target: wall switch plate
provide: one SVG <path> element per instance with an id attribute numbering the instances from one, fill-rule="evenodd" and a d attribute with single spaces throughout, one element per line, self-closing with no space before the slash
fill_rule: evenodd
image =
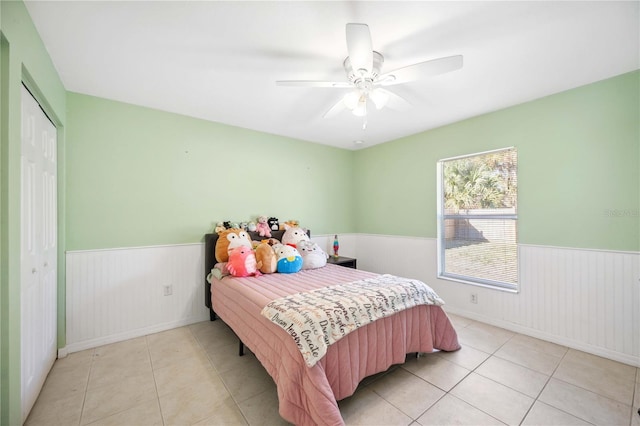
<path id="1" fill-rule="evenodd" d="M 164 296 L 167 296 L 172 295 L 172 285 L 165 285 L 164 288 Z"/>
<path id="2" fill-rule="evenodd" d="M 476 304 L 478 303 L 478 297 L 476 293 L 472 293 L 470 296 L 470 299 L 471 303 Z"/>

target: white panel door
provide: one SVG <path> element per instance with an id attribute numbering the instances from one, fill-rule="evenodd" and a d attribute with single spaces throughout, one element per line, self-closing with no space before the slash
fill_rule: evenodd
<path id="1" fill-rule="evenodd" d="M 21 363 L 22 419 L 26 419 L 56 358 L 57 342 L 57 239 L 56 130 L 27 89 L 23 87 L 22 94 L 21 206 Z"/>

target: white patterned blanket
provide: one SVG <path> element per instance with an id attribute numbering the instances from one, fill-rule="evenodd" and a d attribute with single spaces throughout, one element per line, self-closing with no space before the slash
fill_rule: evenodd
<path id="1" fill-rule="evenodd" d="M 427 285 L 420 281 L 385 274 L 375 277 L 296 294 L 274 300 L 264 307 L 261 314 L 288 332 L 295 341 L 307 365 L 311 367 L 326 354 L 328 346 L 337 341 L 359 327 L 406 309 L 419 305 L 443 305 L 444 301 Z"/>

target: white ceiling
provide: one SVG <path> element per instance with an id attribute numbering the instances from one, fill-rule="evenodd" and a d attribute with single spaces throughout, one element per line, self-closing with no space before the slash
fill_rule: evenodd
<path id="1" fill-rule="evenodd" d="M 67 90 L 149 107 L 241 127 L 349 149 L 370 146 L 601 80 L 640 68 L 640 2 L 496 2 L 474 1 L 469 2 L 261 1 L 26 1 L 26 6 Z M 362 120 L 346 111 L 331 119 L 321 117 L 342 95 L 345 89 L 284 87 L 274 85 L 276 80 L 320 80 L 347 81 L 342 65 L 346 53 L 345 24 L 351 22 L 367 23 L 370 27 L 374 48 L 385 56 L 384 72 L 429 59 L 460 54 L 465 56 L 463 69 L 407 84 L 388 87 L 414 105 L 405 113 L 387 109 L 370 111 L 366 130 L 362 129 Z"/>

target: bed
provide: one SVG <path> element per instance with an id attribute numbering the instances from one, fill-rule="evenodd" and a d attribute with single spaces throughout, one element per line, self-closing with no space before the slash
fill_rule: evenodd
<path id="1" fill-rule="evenodd" d="M 328 264 L 321 268 L 301 271 L 294 274 L 274 274 L 242 278 L 228 276 L 220 279 L 210 278 L 211 284 L 205 279 L 205 304 L 210 310 L 211 321 L 219 317 L 233 330 L 240 340 L 240 348 L 245 345 L 252 351 L 276 383 L 279 402 L 279 413 L 286 420 L 297 425 L 344 425 L 337 402 L 353 394 L 361 380 L 368 376 L 384 371 L 393 365 L 403 363 L 408 353 L 431 352 L 435 349 L 453 351 L 460 348 L 454 328 L 440 306 L 416 306 L 375 321 L 356 329 L 328 347 L 326 354 L 311 367 L 306 364 L 299 348 L 291 335 L 261 314 L 262 309 L 273 300 L 296 293 L 311 291 L 323 287 L 377 277 L 379 274 Z M 206 234 L 205 239 L 205 270 L 208 275 L 215 263 L 215 245 L 218 234 Z M 274 231 L 273 238 L 280 239 L 283 231 Z M 251 239 L 260 240 L 259 236 L 249 232 Z"/>

